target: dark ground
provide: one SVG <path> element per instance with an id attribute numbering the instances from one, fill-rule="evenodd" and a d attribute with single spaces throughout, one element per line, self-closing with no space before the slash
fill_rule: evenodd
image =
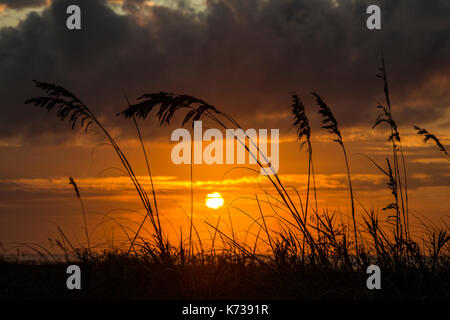
<path id="1" fill-rule="evenodd" d="M 0 261 L 0 300 L 17 299 L 235 299 L 354 299 L 360 300 L 383 299 L 450 299 L 450 284 L 448 271 L 423 271 L 403 270 L 391 271 L 382 269 L 381 290 L 368 290 L 365 283 L 368 276 L 363 269 L 361 272 L 326 270 L 315 267 L 288 267 L 274 271 L 262 266 L 254 265 L 235 264 L 227 262 L 202 265 L 162 265 L 139 259 L 132 259 L 119 256 L 113 256 L 106 259 L 96 259 L 78 263 L 81 269 L 82 290 L 68 290 L 66 284 L 68 263 L 32 263 Z"/>

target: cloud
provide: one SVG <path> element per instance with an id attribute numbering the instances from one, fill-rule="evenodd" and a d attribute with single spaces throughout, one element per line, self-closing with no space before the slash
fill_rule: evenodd
<path id="1" fill-rule="evenodd" d="M 39 7 L 47 5 L 49 1 L 47 0 L 0 0 L 0 7 L 1 7 L 5 6 L 7 8 L 17 10 L 34 7 Z"/>
<path id="2" fill-rule="evenodd" d="M 125 89 L 130 97 L 135 97 L 145 92 L 161 90 L 181 92 L 198 96 L 226 111 L 250 126 L 256 119 L 266 126 L 288 128 L 291 122 L 289 117 L 272 117 L 273 112 L 283 114 L 290 109 L 289 92 L 295 89 L 304 98 L 310 114 L 316 114 L 316 107 L 309 93 L 314 90 L 320 93 L 333 109 L 342 126 L 370 125 L 377 114 L 376 104 L 383 101 L 382 83 L 376 77 L 380 48 L 384 50 L 394 106 L 399 108 L 400 124 L 418 120 L 429 122 L 435 121 L 450 104 L 448 92 L 450 39 L 448 24 L 450 5 L 444 1 L 376 1 L 382 9 L 382 31 L 368 31 L 365 26 L 367 2 L 359 1 L 339 2 L 339 7 L 332 1 L 288 0 L 209 0 L 204 11 L 187 10 L 188 2 L 184 1 L 177 7 L 146 5 L 144 10 L 134 10 L 148 1 L 123 1 L 124 15 L 113 11 L 106 0 L 55 0 L 40 14 L 32 13 L 16 27 L 0 29 L 0 92 L 1 102 L 0 136 L 39 140 L 42 134 L 54 133 L 57 140 L 63 140 L 70 131 L 68 124 L 61 124 L 53 117 L 23 105 L 23 100 L 41 93 L 32 88 L 31 79 L 60 83 L 78 95 L 111 126 L 122 125 L 113 115 L 125 108 L 121 88 Z M 82 31 L 70 31 L 65 28 L 66 7 L 74 2 L 82 8 Z M 143 129 L 152 135 L 162 134 L 154 121 Z M 414 91 L 428 89 L 421 100 L 417 100 Z M 425 85 L 433 81 L 443 84 L 445 88 Z M 420 104 L 411 105 L 412 98 Z"/>
<path id="3" fill-rule="evenodd" d="M 124 0 L 122 4 L 122 9 L 125 11 L 131 12 L 135 12 L 140 9 L 145 5 L 146 1 L 147 0 Z"/>

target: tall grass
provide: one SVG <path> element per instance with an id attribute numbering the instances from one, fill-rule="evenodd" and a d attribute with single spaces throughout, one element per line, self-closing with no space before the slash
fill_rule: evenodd
<path id="1" fill-rule="evenodd" d="M 160 221 L 155 189 L 149 163 L 150 159 L 147 154 L 137 120 L 147 118 L 153 112 L 160 125 L 170 125 L 177 114 L 184 112 L 182 127 L 197 120 L 207 119 L 226 131 L 230 128 L 245 130 L 235 119 L 215 106 L 193 96 L 164 92 L 148 93 L 141 96 L 135 104 L 130 103 L 125 95 L 128 107 L 117 115 L 133 120 L 143 152 L 151 187 L 150 197 L 138 180 L 130 164 L 116 141 L 98 120 L 92 111 L 72 93 L 59 86 L 35 81 L 36 86 L 46 92 L 45 96 L 26 101 L 49 111 L 55 109 L 60 120 L 69 120 L 73 129 L 79 123 L 81 128 L 87 131 L 91 124 L 100 128 L 107 140 L 113 147 L 134 187 L 146 211 L 143 220 L 128 238 L 130 246 L 127 255 L 133 247 L 137 254 L 170 264 L 220 263 L 227 259 L 244 264 L 256 262 L 271 269 L 275 266 L 282 268 L 292 268 L 309 266 L 337 270 L 351 270 L 376 261 L 392 268 L 398 268 L 405 265 L 429 269 L 428 257 L 432 257 L 432 268 L 438 267 L 440 257 L 448 253 L 449 237 L 446 228 L 431 227 L 424 223 L 429 236 L 428 252 L 424 246 L 420 247 L 410 234 L 405 161 L 397 124 L 393 119 L 384 59 L 378 77 L 383 80 L 386 106 L 379 106 L 382 112 L 375 121 L 374 127 L 387 122 L 390 132 L 388 140 L 392 145 L 392 159 L 386 157 L 386 168 L 369 159 L 387 178 L 387 187 L 393 197 L 392 202 L 383 207 L 384 211 L 393 210 L 385 222 L 380 219 L 379 212 L 372 208 L 367 208 L 361 204 L 360 226 L 357 222 L 354 193 L 347 153 L 338 122 L 330 108 L 317 93 L 312 93 L 316 99 L 322 119 L 322 128 L 327 129 L 334 141 L 340 145 L 344 156 L 348 182 L 352 221 L 351 226 L 343 222 L 343 213 L 322 208 L 319 212 L 315 178 L 311 127 L 304 105 L 296 93 L 292 93 L 292 105 L 293 125 L 296 129 L 301 150 L 305 146 L 308 156 L 306 190 L 304 194 L 282 182 L 278 174 L 265 165 L 270 162 L 253 139 L 246 135 L 244 139 L 235 134 L 234 139 L 244 146 L 247 154 L 255 160 L 260 169 L 267 173 L 265 177 L 273 188 L 274 195 L 264 189 L 266 201 L 256 195 L 252 199 L 258 208 L 256 216 L 230 204 L 227 209 L 233 208 L 248 216 L 258 228 L 253 243 L 239 241 L 235 234 L 230 213 L 230 232 L 223 231 L 220 226 L 221 218 L 214 222 L 204 221 L 211 232 L 211 248 L 205 256 L 202 241 L 193 221 L 193 177 L 192 164 L 190 169 L 191 189 L 191 205 L 189 233 L 184 239 L 181 228 L 178 248 L 172 246 L 165 237 Z M 141 233 L 148 218 L 150 220 L 156 243 L 149 242 Z M 444 147 L 435 136 L 416 126 L 419 134 L 425 136 L 425 142 L 431 139 L 448 156 Z M 278 223 L 280 230 L 272 229 L 267 220 L 268 216 L 261 204 L 267 204 L 272 212 L 270 217 Z M 63 241 L 60 247 L 77 251 L 60 228 Z M 269 249 L 269 255 L 262 255 L 259 246 L 263 242 Z M 393 238 L 384 223 L 394 224 Z M 81 197 L 75 181 L 70 180 L 80 201 Z M 197 252 L 195 254 L 194 232 L 198 240 Z M 311 187 L 313 191 L 315 206 L 311 205 Z M 350 240 L 351 229 L 354 236 L 354 247 Z M 221 240 L 223 249 L 218 249 L 216 243 Z M 85 219 L 85 237 L 89 236 Z M 299 203 L 294 202 L 296 195 Z"/>
<path id="2" fill-rule="evenodd" d="M 414 127 L 417 132 L 417 134 L 423 137 L 423 142 L 426 143 L 430 140 L 434 141 L 434 142 L 439 149 L 439 151 L 441 151 L 445 158 L 450 161 L 450 158 L 448 153 L 445 147 L 444 146 L 437 137 L 433 134 L 429 133 L 426 129 L 418 127 L 419 126 L 414 126 Z"/>
<path id="3" fill-rule="evenodd" d="M 186 110 L 187 111 L 181 124 L 183 126 L 190 122 L 193 122 L 205 118 L 210 119 L 227 132 L 230 128 L 240 129 L 246 132 L 241 125 L 234 119 L 214 106 L 200 99 L 188 95 L 163 92 L 145 94 L 138 98 L 141 102 L 131 106 L 119 114 L 127 118 L 133 117 L 146 118 L 153 110 L 157 109 L 155 117 L 159 120 L 161 125 L 167 125 L 171 122 L 176 113 Z M 291 196 L 275 171 L 270 167 L 271 172 L 263 165 L 262 158 L 267 165 L 269 162 L 265 154 L 261 151 L 256 143 L 246 134 L 249 144 L 248 146 L 239 136 L 235 135 L 233 130 L 233 136 L 238 142 L 244 146 L 249 156 L 253 158 L 261 169 L 268 173 L 267 178 L 275 189 L 277 193 L 282 199 L 282 203 L 296 221 L 296 227 L 300 230 L 308 245 L 311 253 L 315 256 L 320 257 L 320 253 L 312 235 L 307 227 L 307 223 L 295 205 Z M 249 147 L 250 143 L 256 148 L 256 153 L 252 152 Z"/>
<path id="4" fill-rule="evenodd" d="M 311 177 L 312 175 L 315 206 L 315 213 L 318 213 L 317 195 L 313 162 L 313 151 L 311 143 L 311 129 L 308 118 L 306 114 L 305 107 L 303 103 L 300 99 L 298 95 L 294 92 L 292 95 L 292 113 L 294 117 L 293 125 L 297 130 L 297 137 L 300 143 L 300 149 L 302 149 L 306 144 L 308 156 L 308 172 L 306 192 L 306 200 L 304 214 L 304 221 L 308 221 L 308 213 L 309 203 L 310 187 Z M 303 241 L 302 252 L 302 259 L 304 259 L 304 243 Z"/>
<path id="5" fill-rule="evenodd" d="M 384 87 L 383 88 L 386 106 L 382 105 L 377 106 L 381 111 L 381 112 L 376 119 L 372 129 L 383 123 L 389 124 L 390 133 L 388 140 L 392 145 L 393 169 L 393 178 L 395 181 L 396 186 L 395 195 L 397 203 L 395 209 L 397 213 L 396 224 L 396 237 L 399 243 L 403 243 L 408 241 L 409 233 L 409 217 L 408 194 L 407 174 L 406 169 L 405 159 L 401 142 L 400 134 L 398 130 L 397 124 L 393 117 L 392 112 L 391 101 L 386 68 L 384 57 L 382 57 L 382 65 L 379 69 L 380 73 L 376 76 L 381 79 L 382 79 Z M 400 245 L 400 249 L 404 248 Z"/>
<path id="6" fill-rule="evenodd" d="M 77 185 L 75 181 L 72 177 L 69 177 L 69 184 L 73 186 L 75 192 L 78 200 L 79 200 L 82 212 L 84 227 L 84 228 L 86 239 L 88 246 L 88 251 L 90 255 L 91 253 L 91 249 L 90 240 L 86 215 L 84 204 L 81 198 L 81 194 L 80 193 Z"/>
<path id="7" fill-rule="evenodd" d="M 336 137 L 332 140 L 338 143 L 341 147 L 343 152 L 347 173 L 350 194 L 351 206 L 351 210 L 354 232 L 355 246 L 356 256 L 358 256 L 358 236 L 356 223 L 355 210 L 353 190 L 350 171 L 347 154 L 343 139 L 340 131 L 338 127 L 338 123 L 331 110 L 325 102 L 321 98 L 317 93 L 313 92 L 312 94 L 316 99 L 319 106 L 319 112 L 323 117 L 322 124 L 322 128 L 327 129 L 329 133 Z"/>
<path id="8" fill-rule="evenodd" d="M 133 122 L 135 126 L 139 139 L 144 157 L 148 174 L 150 180 L 151 188 L 152 193 L 156 219 L 157 221 L 158 229 L 161 230 L 161 226 L 159 216 L 156 194 L 150 167 L 149 160 L 143 140 L 140 129 L 137 122 L 135 117 L 133 117 Z M 130 245 L 128 252 L 130 252 L 139 233 L 143 226 L 148 215 L 145 215 L 143 220 Z M 130 104 L 128 97 L 124 90 L 123 92 L 124 96 L 129 107 Z"/>
<path id="9" fill-rule="evenodd" d="M 34 81 L 36 87 L 44 91 L 47 95 L 30 99 L 25 102 L 27 104 L 33 104 L 49 112 L 56 109 L 56 115 L 61 121 L 68 120 L 72 125 L 73 130 L 78 124 L 82 130 L 87 131 L 92 124 L 98 127 L 101 131 L 108 142 L 113 148 L 121 163 L 125 170 L 126 174 L 131 180 L 149 219 L 151 221 L 157 242 L 157 246 L 163 256 L 167 248 L 164 242 L 162 230 L 159 224 L 159 214 L 152 206 L 151 201 L 147 193 L 138 180 L 130 163 L 116 141 L 98 119 L 94 113 L 77 97 L 71 92 L 60 86 L 44 82 Z M 135 237 L 139 236 L 137 232 Z"/>

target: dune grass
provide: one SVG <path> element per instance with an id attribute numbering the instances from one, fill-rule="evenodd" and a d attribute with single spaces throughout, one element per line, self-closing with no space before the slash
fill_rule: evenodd
<path id="1" fill-rule="evenodd" d="M 210 249 L 205 247 L 193 221 L 193 205 L 190 214 L 190 227 L 187 246 L 180 229 L 180 244 L 169 243 L 161 226 L 155 189 L 150 168 L 150 162 L 136 119 L 147 119 L 153 112 L 161 125 L 172 124 L 175 115 L 185 111 L 182 127 L 197 120 L 207 119 L 225 130 L 243 128 L 234 118 L 211 104 L 189 95 L 160 92 L 143 94 L 135 105 L 128 102 L 128 108 L 116 115 L 134 120 L 152 187 L 149 195 L 135 175 L 133 168 L 115 140 L 87 106 L 73 94 L 60 86 L 36 81 L 36 86 L 46 92 L 45 96 L 26 101 L 49 111 L 56 109 L 58 118 L 71 122 L 73 129 L 78 124 L 86 131 L 92 123 L 100 128 L 109 144 L 113 147 L 122 164 L 124 171 L 133 184 L 146 213 L 139 227 L 131 232 L 128 249 L 118 248 L 95 253 L 91 249 L 86 221 L 84 222 L 88 248 L 79 248 L 72 244 L 60 228 L 61 240 L 57 242 L 69 261 L 69 256 L 91 268 L 96 289 L 88 292 L 86 297 L 122 297 L 122 293 L 112 289 L 107 280 L 108 276 L 133 297 L 144 298 L 298 298 L 400 298 L 449 297 L 449 236 L 447 226 L 437 226 L 420 221 L 427 233 L 427 237 L 411 234 L 406 162 L 397 125 L 393 117 L 384 58 L 378 77 L 383 81 L 386 106 L 378 106 L 381 111 L 373 127 L 387 122 L 389 131 L 388 141 L 392 144 L 392 154 L 387 156 L 385 167 L 368 157 L 369 161 L 386 176 L 388 189 L 394 200 L 382 209 L 391 212 L 386 222 L 381 220 L 377 210 L 365 207 L 355 199 L 347 153 L 338 123 L 331 109 L 318 94 L 314 93 L 322 119 L 322 126 L 342 148 L 347 174 L 351 207 L 351 225 L 344 223 L 342 216 L 347 213 L 318 208 L 311 137 L 312 133 L 305 107 L 297 94 L 292 94 L 292 112 L 300 148 L 307 145 L 308 161 L 306 193 L 302 194 L 283 183 L 277 173 L 273 171 L 265 177 L 273 188 L 274 195 L 265 190 L 266 200 L 255 198 L 258 210 L 257 214 L 247 214 L 258 228 L 254 243 L 237 241 L 233 229 L 228 233 L 220 227 L 220 218 L 216 223 L 204 222 L 212 232 Z M 377 264 L 383 271 L 384 294 L 365 290 L 365 269 L 371 264 Z M 248 135 L 244 140 L 235 136 L 262 170 L 270 170 L 264 164 L 268 163 L 266 156 Z M 425 142 L 431 138 L 448 158 L 445 148 L 435 136 L 416 126 L 418 133 L 425 136 Z M 152 236 L 149 240 L 141 234 L 146 221 L 150 222 Z M 278 222 L 280 230 L 271 229 L 266 221 L 269 216 Z M 81 204 L 84 218 L 84 207 L 75 181 L 70 179 Z M 270 213 L 263 212 L 261 202 L 268 204 L 272 209 Z M 222 243 L 221 249 L 215 244 L 219 238 Z M 3 262 L 2 266 L 8 270 L 10 264 Z M 311 187 L 314 198 L 314 206 L 311 200 Z"/>

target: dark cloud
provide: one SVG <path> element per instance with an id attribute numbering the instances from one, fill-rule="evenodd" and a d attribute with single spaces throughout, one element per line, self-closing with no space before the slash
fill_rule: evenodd
<path id="1" fill-rule="evenodd" d="M 141 7 L 145 4 L 146 0 L 124 0 L 122 5 L 122 9 L 125 11 L 134 13 L 139 10 L 143 8 Z"/>
<path id="2" fill-rule="evenodd" d="M 432 87 L 421 105 L 401 112 L 403 99 L 435 77 L 448 77 L 450 66 L 450 29 L 449 24 L 450 4 L 445 1 L 338 1 L 338 7 L 332 1 L 292 0 L 209 0 L 205 11 L 197 13 L 189 9 L 185 1 L 176 9 L 159 6 L 147 6 L 145 10 L 137 10 L 143 3 L 138 0 L 123 2 L 127 15 L 118 15 L 101 0 L 55 0 L 42 14 L 32 13 L 18 27 L 0 29 L 0 87 L 1 106 L 0 137 L 11 137 L 19 135 L 35 138 L 45 132 L 68 132 L 67 126 L 31 107 L 22 105 L 25 99 L 38 93 L 31 85 L 33 79 L 59 83 L 78 94 L 98 114 L 105 115 L 112 126 L 117 120 L 112 116 L 125 107 L 120 88 L 125 89 L 132 98 L 149 91 L 163 90 L 190 93 L 217 105 L 252 126 L 255 113 L 271 113 L 289 110 L 289 91 L 296 90 L 304 97 L 310 112 L 315 114 L 316 108 L 309 94 L 313 90 L 319 92 L 335 111 L 336 116 L 342 125 L 371 124 L 377 113 L 375 106 L 382 100 L 382 83 L 375 77 L 382 48 L 387 61 L 393 101 L 398 107 L 404 123 L 426 116 L 426 121 L 433 121 L 450 103 L 449 95 L 440 96 L 435 102 Z M 82 31 L 70 31 L 65 28 L 66 6 L 76 3 L 82 8 Z M 366 7 L 377 2 L 382 10 L 382 31 L 366 30 Z M 288 126 L 292 120 L 287 119 L 268 126 Z M 149 125 L 148 130 L 158 130 Z"/>
<path id="3" fill-rule="evenodd" d="M 32 7 L 38 7 L 43 6 L 47 4 L 47 0 L 0 0 L 0 5 L 6 5 L 7 8 L 14 9 L 20 9 Z"/>

